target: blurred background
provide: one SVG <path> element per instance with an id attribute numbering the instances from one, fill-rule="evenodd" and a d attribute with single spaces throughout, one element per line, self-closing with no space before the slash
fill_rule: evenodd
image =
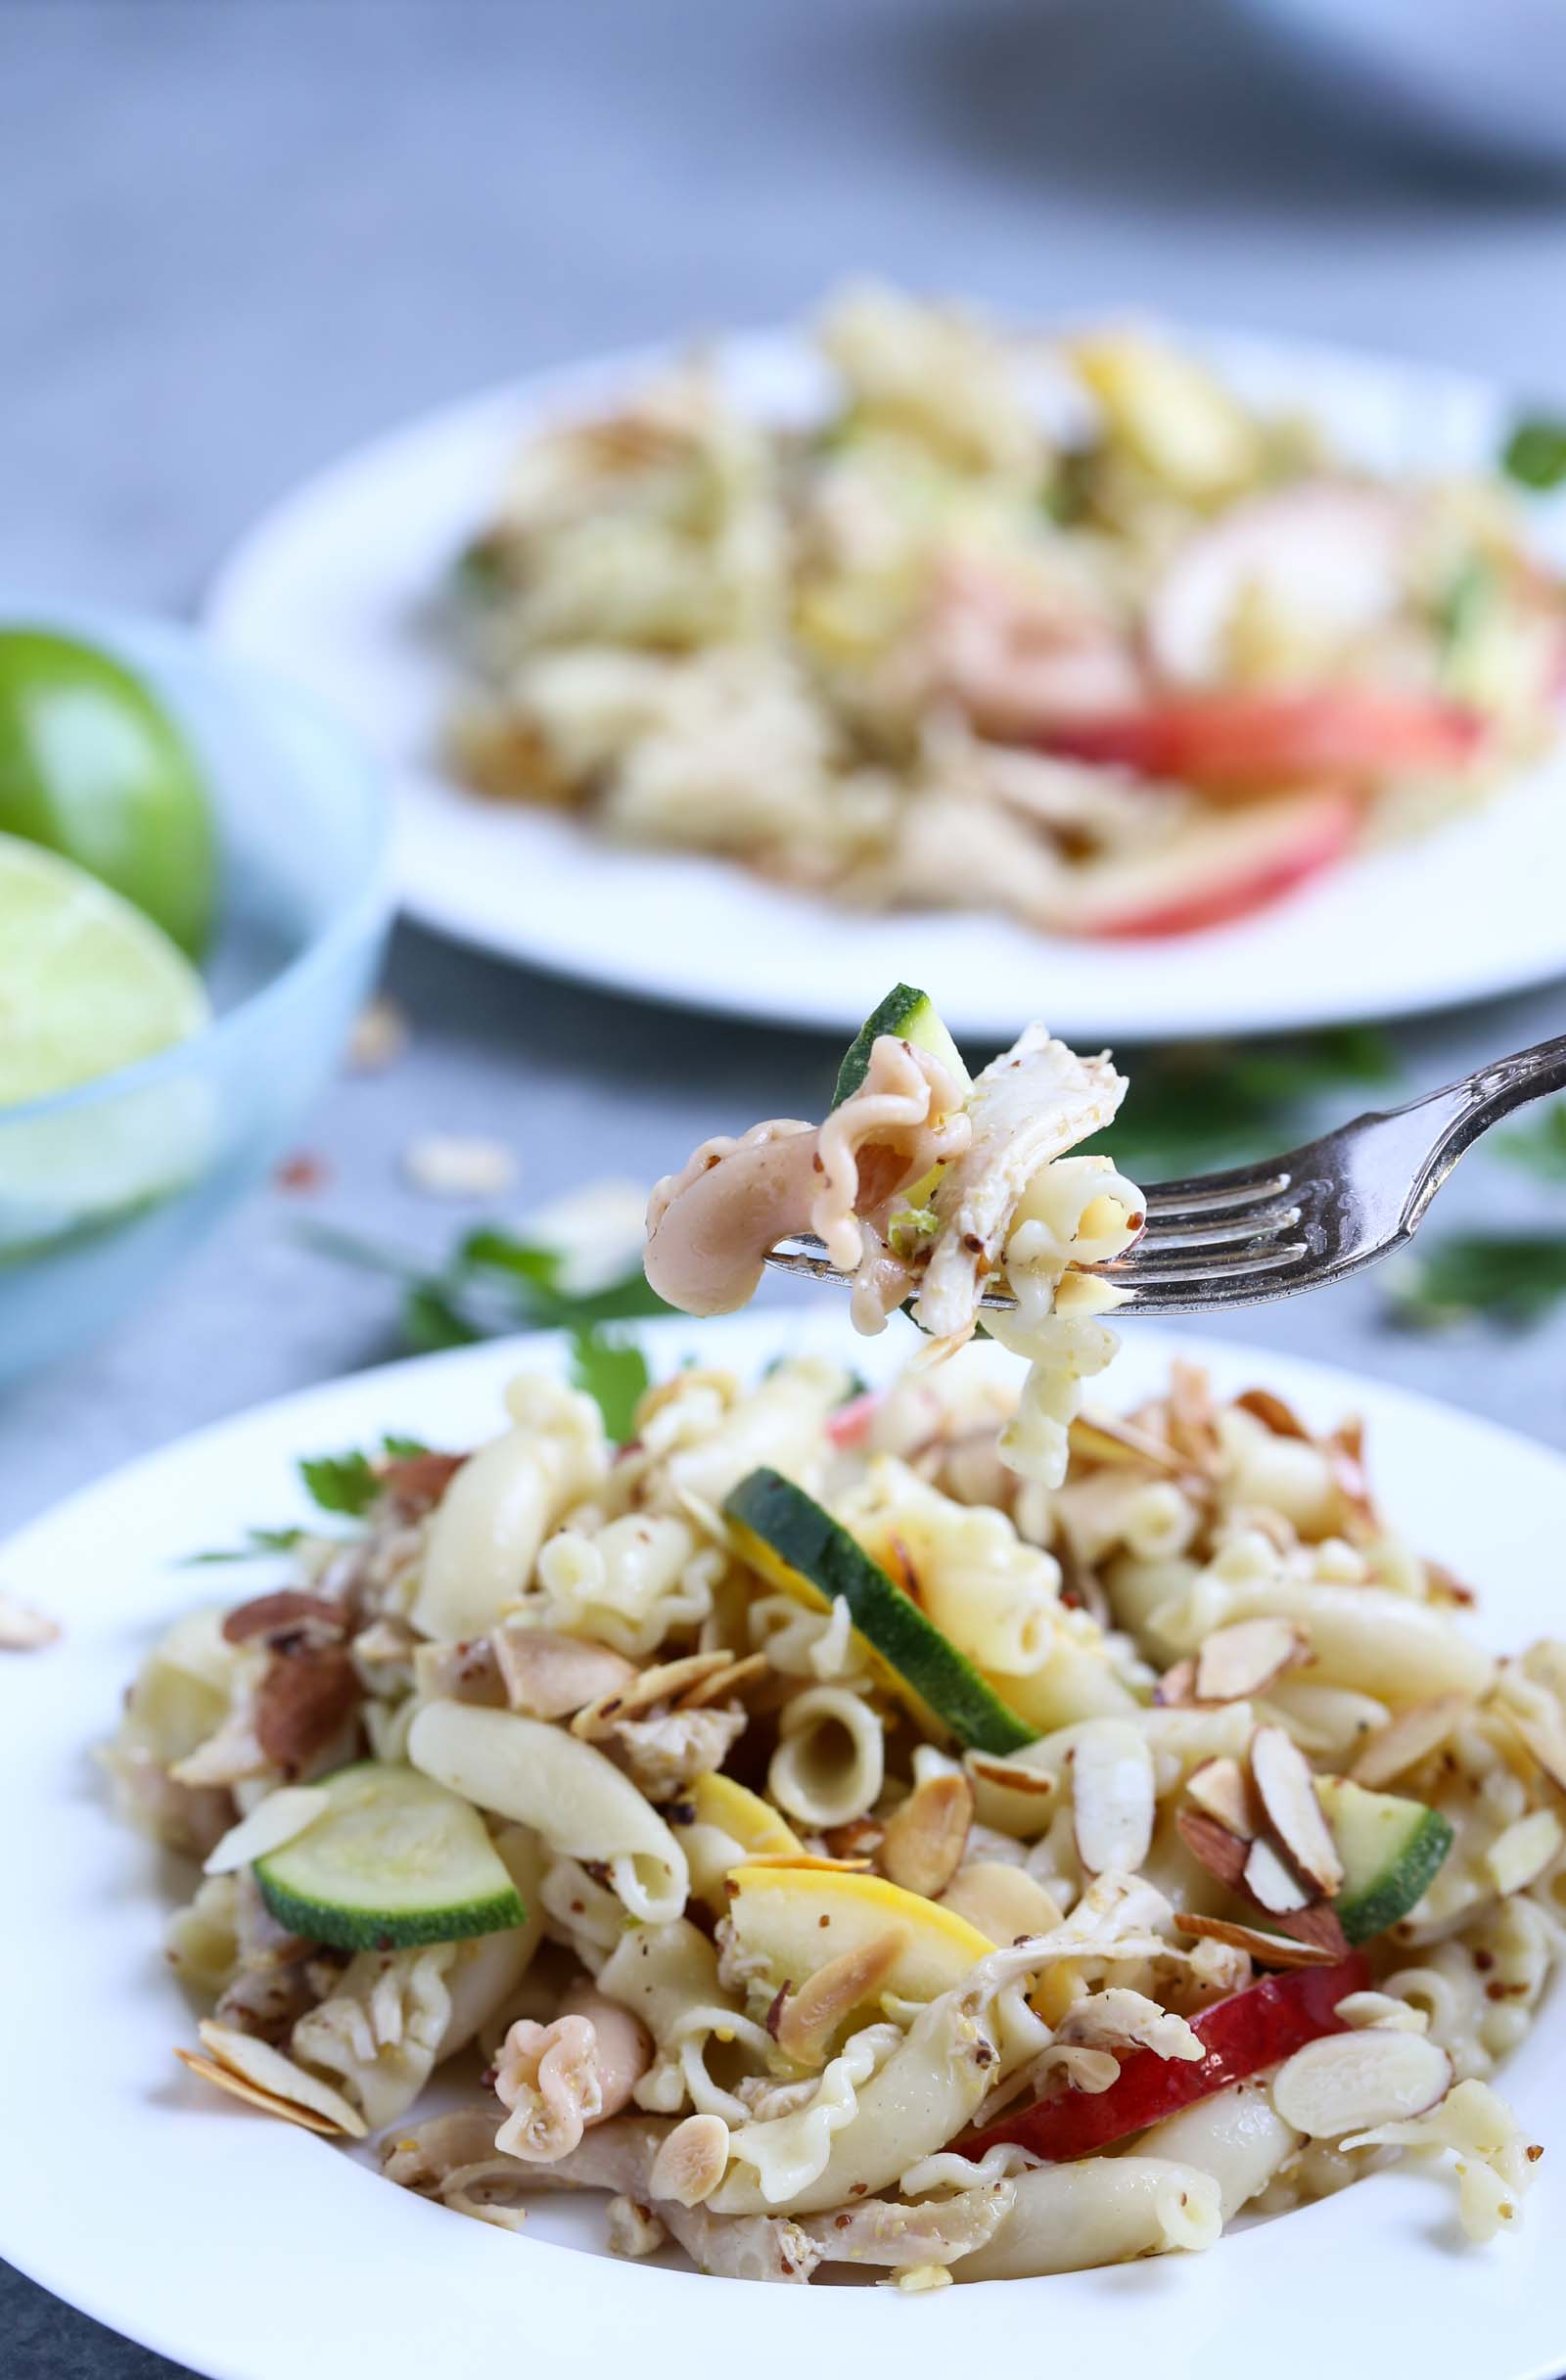
<path id="1" fill-rule="evenodd" d="M 0 352 L 0 502 L 8 597 L 188 616 L 225 552 L 263 509 L 339 453 L 431 406 L 532 369 L 687 330 L 794 316 L 851 268 L 1027 316 L 1140 305 L 1176 317 L 1342 342 L 1490 373 L 1531 401 L 1566 398 L 1566 14 L 1543 0 L 0 0 L 0 169 L 5 188 Z M 369 1234 L 434 1270 L 463 1227 L 494 1212 L 518 1217 L 594 1176 L 646 1184 L 709 1131 L 819 1109 L 831 1042 L 637 1006 L 488 961 L 402 926 L 392 940 L 381 1022 L 314 1104 L 284 1161 L 157 1296 L 105 1338 L 0 1397 L 0 1532 L 110 1466 L 214 1417 L 401 1350 L 398 1281 L 320 1252 L 316 1226 Z M 1228 1331 L 1421 1386 L 1566 1445 L 1566 1312 L 1541 1310 L 1528 1328 L 1410 1329 L 1376 1277 L 1295 1306 L 1241 1314 Z M 1255 1093 L 1255 1127 L 1274 1147 L 1298 1088 L 1343 1113 L 1417 1090 L 1566 1026 L 1555 989 L 1397 1030 L 1385 1039 L 1390 1093 L 1298 1053 Z M 1441 1202 L 1442 1230 L 1527 1229 L 1566 1283 L 1566 1160 L 1540 1141 L 1531 1151 L 1472 1160 Z M 0 2274 L 0 2332 L 18 2379 L 147 2380 L 163 2366 Z M 437 1182 L 415 1146 L 433 1135 L 499 1150 L 486 1181 Z"/>

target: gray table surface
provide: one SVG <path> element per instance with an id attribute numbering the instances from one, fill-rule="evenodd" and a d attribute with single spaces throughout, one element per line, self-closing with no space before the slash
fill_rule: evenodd
<path id="1" fill-rule="evenodd" d="M 1008 6 L 988 0 L 0 0 L 0 505 L 8 587 L 181 611 L 246 522 L 306 470 L 421 407 L 526 368 L 703 321 L 760 320 L 800 307 L 849 265 L 1026 309 L 1124 300 L 1492 367 L 1529 389 L 1566 389 L 1566 210 L 1549 191 L 1443 171 L 1324 107 L 1221 0 L 1105 0 Z M 704 1133 L 768 1112 L 810 1113 L 829 1053 L 809 1038 L 646 1011 L 491 964 L 403 930 L 388 977 L 415 1030 L 400 1066 L 340 1081 L 303 1135 L 324 1175 L 312 1196 L 260 1193 L 194 1259 L 152 1312 L 0 1406 L 0 1531 L 121 1460 L 216 1416 L 396 1351 L 387 1289 L 306 1253 L 296 1229 L 306 1211 L 438 1253 L 462 1215 L 407 1189 L 397 1160 L 415 1127 L 498 1135 L 518 1154 L 517 1212 L 595 1174 L 655 1175 Z M 1235 1319 L 1231 1333 L 1417 1385 L 1566 1445 L 1566 1320 L 1525 1339 L 1417 1340 L 1387 1331 L 1370 1283 Z M 18 2380 L 146 2380 L 170 2369 L 0 2268 L 0 2367 Z M 1566 1025 L 1559 989 L 1400 1033 L 1410 1089 Z M 1471 1165 L 1444 1197 L 1444 1217 L 1547 1213 L 1546 1196 L 1499 1167 Z"/>

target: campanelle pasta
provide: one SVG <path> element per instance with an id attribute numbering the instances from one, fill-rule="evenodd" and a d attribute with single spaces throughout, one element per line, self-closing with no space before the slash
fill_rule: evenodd
<path id="1" fill-rule="evenodd" d="M 785 1360 L 758 1385 L 692 1371 L 647 1391 L 628 1445 L 612 1450 L 582 1399 L 540 1382 L 518 1385 L 507 1434 L 470 1456 L 390 1457 L 358 1536 L 300 1544 L 293 1584 L 182 1621 L 148 1657 L 109 1759 L 129 1816 L 211 1863 L 167 1936 L 179 1979 L 213 2003 L 194 2072 L 288 2120 L 374 2145 L 390 2177 L 474 2219 L 515 2231 L 540 2189 L 599 2189 L 616 2253 L 645 2255 L 670 2239 L 708 2270 L 798 2284 L 833 2263 L 924 2288 L 1208 2250 L 1235 2218 L 1276 2215 L 1409 2155 L 1454 2179 L 1463 2226 L 1482 2239 L 1519 2220 L 1536 2147 L 1494 2081 L 1545 2000 L 1566 1926 L 1566 1644 L 1496 1662 L 1464 1631 L 1462 1590 L 1393 1533 L 1372 1500 L 1354 1434 L 1316 1434 L 1265 1393 L 1221 1404 L 1187 1366 L 1136 1413 L 1061 1420 L 1069 1460 L 1055 1488 L 1002 1460 L 1019 1396 L 955 1364 L 916 1368 L 874 1396 L 815 1357 Z M 1081 1239 L 1080 1181 L 1062 1210 L 1034 1198 L 1033 1223 L 1068 1216 L 1048 1259 Z"/>

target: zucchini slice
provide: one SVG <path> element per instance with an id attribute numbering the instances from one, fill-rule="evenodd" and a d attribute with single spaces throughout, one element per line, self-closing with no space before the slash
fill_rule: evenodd
<path id="1" fill-rule="evenodd" d="M 1334 1905 L 1350 1945 L 1359 1944 L 1397 1924 L 1421 1899 L 1451 1850 L 1454 1830 L 1440 1812 L 1408 1798 L 1374 1792 L 1340 1776 L 1317 1779 L 1318 1796 L 1345 1870 L 1345 1881 Z"/>
<path id="2" fill-rule="evenodd" d="M 953 1911 L 873 1875 L 842 1871 L 740 1866 L 729 1875 L 727 1912 L 734 1936 L 749 1957 L 762 1963 L 767 1996 L 784 1983 L 797 1991 L 820 1967 L 896 1930 L 902 1938 L 897 1961 L 878 1989 L 909 2000 L 930 2000 L 951 1988 L 995 1946 L 984 1933 Z"/>
<path id="3" fill-rule="evenodd" d="M 522 1925 L 525 1907 L 477 1809 L 446 1788 L 409 1767 L 366 1761 L 320 1781 L 330 1798 L 329 1808 L 301 1833 L 254 1864 L 255 1881 L 276 1921 L 304 1938 L 350 1950 L 395 1948 L 455 1941 Z"/>
<path id="4" fill-rule="evenodd" d="M 834 1110 L 859 1088 L 867 1073 L 873 1043 L 881 1034 L 892 1034 L 928 1051 L 949 1072 L 965 1098 L 972 1088 L 972 1078 L 949 1033 L 926 992 L 899 982 L 867 1019 L 840 1065 L 832 1104 Z"/>
<path id="5" fill-rule="evenodd" d="M 766 1467 L 745 1477 L 725 1499 L 724 1508 L 739 1556 L 769 1582 L 813 1609 L 828 1611 L 837 1595 L 845 1597 L 852 1625 L 868 1646 L 884 1682 L 930 1734 L 996 1754 L 1010 1753 L 1035 1740 L 1036 1733 L 999 1697 L 950 1640 L 864 1551 L 852 1535 L 796 1484 Z"/>

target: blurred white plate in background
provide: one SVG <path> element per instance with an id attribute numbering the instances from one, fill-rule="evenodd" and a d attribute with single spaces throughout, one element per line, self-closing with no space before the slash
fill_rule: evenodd
<path id="1" fill-rule="evenodd" d="M 615 847 L 562 816 L 479 799 L 441 778 L 434 755 L 454 674 L 430 618 L 454 557 L 490 516 L 511 454 L 530 421 L 609 400 L 666 358 L 642 353 L 535 378 L 442 411 L 361 450 L 286 499 L 241 545 L 211 589 L 207 620 L 221 642 L 333 703 L 400 771 L 400 898 L 418 922 L 492 953 L 642 998 L 850 1034 L 897 979 L 927 984 L 958 1037 L 1000 1043 L 1037 1015 L 1067 1037 L 1132 1041 L 1208 1033 L 1242 1034 L 1423 1011 L 1519 989 L 1566 972 L 1566 755 L 1517 780 L 1487 807 L 1420 840 L 1365 855 L 1251 921 L 1169 940 L 1101 944 L 1049 938 L 988 913 L 858 913 L 769 885 L 727 861 Z M 1468 377 L 1295 343 L 1204 333 L 1196 341 L 1252 399 L 1314 411 L 1346 453 L 1385 472 L 1460 470 L 1493 465 L 1514 409 L 1503 391 Z M 772 417 L 808 418 L 824 392 L 805 339 L 782 332 L 731 338 L 718 350 L 739 398 Z M 1566 511 L 1539 506 L 1539 543 L 1566 564 Z"/>
<path id="2" fill-rule="evenodd" d="M 494 1432 L 503 1385 L 518 1369 L 563 1370 L 566 1344 L 544 1335 L 372 1371 L 259 1408 L 126 1467 L 4 1546 L 6 1585 L 62 1620 L 65 1639 L 0 1675 L 0 1873 L 7 1879 L 0 2023 L 7 2043 L 0 2253 L 87 2313 L 215 2380 L 316 2380 L 333 2371 L 403 2380 L 466 2372 L 594 2380 L 622 2367 L 644 2380 L 680 2380 L 729 2361 L 750 2380 L 827 2379 L 894 2362 L 904 2380 L 949 2380 L 954 2369 L 996 2375 L 1038 2363 L 1111 2380 L 1197 2372 L 1211 2380 L 1529 2380 L 1566 2368 L 1566 2014 L 1558 1986 L 1499 2082 L 1548 2146 L 1518 2232 L 1481 2250 L 1457 2244 L 1451 2177 L 1400 2170 L 1221 2242 L 1212 2252 L 1032 2281 L 962 2286 L 909 2304 L 884 2288 L 767 2287 L 616 2261 L 603 2254 L 603 2198 L 539 2199 L 520 2239 L 459 2217 L 381 2180 L 368 2151 L 354 2156 L 223 2099 L 180 2072 L 170 2052 L 194 2023 L 161 1956 L 162 1917 L 190 1878 L 111 1816 L 89 1751 L 114 1725 L 124 1686 L 155 1631 L 195 1604 L 253 1592 L 255 1581 L 176 1567 L 193 1549 L 238 1543 L 252 1524 L 307 1517 L 295 1460 L 398 1430 L 458 1447 Z M 1498 1651 L 1559 1623 L 1552 1564 L 1566 1502 L 1566 1459 L 1425 1398 L 1296 1359 L 1130 1325 L 1107 1400 L 1123 1407 L 1158 1391 L 1174 1352 L 1206 1364 L 1223 1396 L 1263 1380 L 1322 1428 L 1354 1410 L 1365 1418 L 1372 1477 L 1393 1522 L 1480 1590 L 1476 1628 Z M 880 1379 L 908 1355 L 911 1328 L 857 1340 L 843 1315 L 760 1314 L 702 1324 L 675 1318 L 640 1332 L 658 1375 L 691 1353 L 750 1376 L 783 1350 L 824 1350 Z M 957 1360 L 1015 1369 L 991 1345 Z"/>

